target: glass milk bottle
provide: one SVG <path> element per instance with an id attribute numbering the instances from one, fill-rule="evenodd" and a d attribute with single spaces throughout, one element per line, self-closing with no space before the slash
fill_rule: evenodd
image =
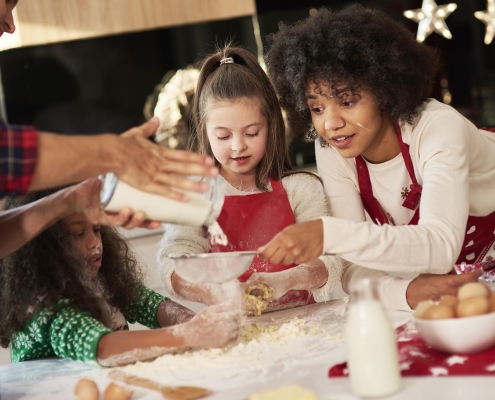
<path id="1" fill-rule="evenodd" d="M 355 283 L 350 289 L 350 303 L 344 337 L 348 356 L 348 368 L 352 390 L 357 396 L 370 398 L 388 396 L 400 390 L 401 386 L 401 379 L 398 358 L 398 353 L 394 329 L 378 298 L 374 283 L 366 278 Z"/>
<path id="2" fill-rule="evenodd" d="M 173 190 L 187 194 L 191 200 L 187 202 L 176 201 L 163 196 L 142 191 L 131 186 L 121 181 L 112 173 L 102 176 L 101 203 L 102 208 L 107 211 L 116 212 L 125 207 L 130 207 L 134 212 L 143 211 L 148 219 L 171 223 L 194 226 L 210 226 L 215 222 L 222 208 L 224 199 L 224 187 L 220 178 L 202 178 L 209 186 L 209 190 L 204 194 L 178 189 Z"/>

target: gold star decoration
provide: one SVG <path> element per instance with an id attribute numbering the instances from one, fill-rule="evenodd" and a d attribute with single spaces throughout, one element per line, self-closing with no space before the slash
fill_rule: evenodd
<path id="1" fill-rule="evenodd" d="M 406 199 L 410 191 L 408 187 L 403 187 L 401 193 L 401 197 L 402 199 Z"/>
<path id="2" fill-rule="evenodd" d="M 419 24 L 416 38 L 418 42 L 422 42 L 433 32 L 443 35 L 446 39 L 451 39 L 452 35 L 447 26 L 444 20 L 457 8 L 457 4 L 453 3 L 445 5 L 438 6 L 434 0 L 423 0 L 421 9 L 417 9 L 404 11 L 403 15 L 407 18 L 413 20 Z"/>
<path id="3" fill-rule="evenodd" d="M 487 45 L 491 43 L 495 33 L 495 0 L 487 0 L 487 11 L 478 11 L 474 13 L 475 17 L 486 24 L 486 31 L 484 41 Z"/>

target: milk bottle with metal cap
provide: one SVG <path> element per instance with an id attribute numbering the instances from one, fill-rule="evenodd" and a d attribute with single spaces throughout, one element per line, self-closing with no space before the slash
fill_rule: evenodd
<path id="1" fill-rule="evenodd" d="M 148 219 L 171 223 L 194 226 L 210 226 L 215 222 L 222 208 L 224 199 L 224 187 L 219 177 L 215 178 L 202 178 L 209 185 L 209 189 L 205 194 L 177 189 L 173 189 L 188 195 L 190 199 L 188 202 L 183 202 L 139 190 L 121 181 L 112 173 L 99 177 L 102 181 L 101 198 L 101 207 L 107 211 L 117 212 L 124 207 L 129 207 L 135 212 L 140 211 L 145 212 Z"/>
<path id="2" fill-rule="evenodd" d="M 400 390 L 401 386 L 401 379 L 395 333 L 393 327 L 378 298 L 374 283 L 367 279 L 356 282 L 350 289 L 350 300 L 349 309 L 345 331 L 345 341 L 348 357 L 348 368 L 352 390 L 357 396 L 370 398 L 388 396 Z"/>

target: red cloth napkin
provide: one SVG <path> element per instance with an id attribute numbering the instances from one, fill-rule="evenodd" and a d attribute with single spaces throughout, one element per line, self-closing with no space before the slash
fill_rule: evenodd
<path id="1" fill-rule="evenodd" d="M 486 375 L 495 375 L 495 347 L 480 353 L 474 354 L 466 354 L 458 355 L 446 354 L 436 351 L 426 344 L 419 334 L 415 327 L 414 323 L 411 321 L 396 329 L 399 353 L 399 360 L 402 376 L 431 376 Z M 348 376 L 347 362 L 331 367 L 328 374 L 330 378 L 337 377 Z"/>

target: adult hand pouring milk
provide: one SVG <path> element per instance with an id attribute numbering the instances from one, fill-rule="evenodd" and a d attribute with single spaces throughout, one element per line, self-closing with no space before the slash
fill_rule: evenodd
<path id="1" fill-rule="evenodd" d="M 400 390 L 401 386 L 401 380 L 395 332 L 378 298 L 375 286 L 371 280 L 364 279 L 357 282 L 351 287 L 349 312 L 345 330 L 345 341 L 348 357 L 348 367 L 352 391 L 358 396 L 368 398 L 382 397 L 390 395 Z"/>
<path id="2" fill-rule="evenodd" d="M 111 172 L 100 178 L 102 182 L 101 197 L 101 206 L 107 211 L 117 211 L 125 207 L 129 207 L 134 211 L 144 211 L 148 219 L 177 224 L 195 226 L 210 226 L 215 222 L 222 208 L 224 199 L 224 188 L 219 178 L 202 178 L 209 185 L 209 189 L 205 194 L 177 189 L 176 190 L 188 195 L 190 199 L 188 202 L 181 202 L 155 194 L 141 191 L 121 181 Z"/>

